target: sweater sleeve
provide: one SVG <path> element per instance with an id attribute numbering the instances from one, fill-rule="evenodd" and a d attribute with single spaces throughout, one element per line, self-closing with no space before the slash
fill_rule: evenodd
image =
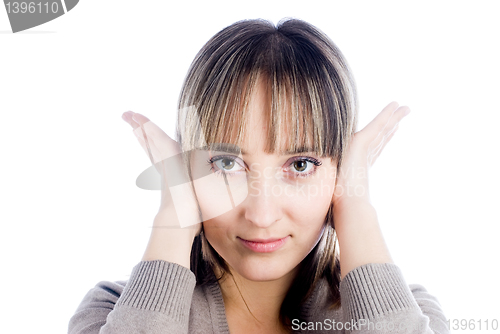
<path id="1" fill-rule="evenodd" d="M 357 267 L 347 274 L 341 282 L 340 286 L 343 314 L 343 318 L 349 323 L 348 328 L 344 328 L 346 332 L 359 334 L 364 333 L 440 333 L 449 333 L 446 318 L 437 299 L 428 293 L 423 286 L 414 284 L 407 285 L 399 267 L 389 263 L 371 263 Z"/>
<path id="2" fill-rule="evenodd" d="M 134 267 L 131 275 L 128 281 L 106 282 L 100 282 L 88 292 L 69 321 L 68 334 L 82 334 L 99 333 L 103 334 L 152 333 L 188 333 L 189 314 L 193 292 L 196 284 L 195 276 L 190 270 L 179 265 L 161 260 L 142 261 Z"/>

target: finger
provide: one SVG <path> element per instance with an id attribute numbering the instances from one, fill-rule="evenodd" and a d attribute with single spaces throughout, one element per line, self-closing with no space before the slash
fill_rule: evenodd
<path id="1" fill-rule="evenodd" d="M 150 121 L 147 117 L 138 113 L 133 113 L 132 119 L 137 123 L 140 125 L 144 125 L 146 123 Z"/>
<path id="2" fill-rule="evenodd" d="M 393 101 L 386 106 L 368 125 L 363 128 L 363 130 L 368 129 L 372 129 L 379 130 L 379 131 L 384 128 L 388 121 L 396 110 L 398 109 L 399 104 L 395 101 Z"/>
<path id="3" fill-rule="evenodd" d="M 391 117 L 397 109 L 399 105 L 395 100 L 386 106 L 372 121 L 361 130 L 359 132 L 360 137 L 361 137 L 363 142 L 365 142 L 368 147 L 368 152 L 379 146 L 384 134 L 382 133 Z"/>
<path id="4" fill-rule="evenodd" d="M 396 126 L 394 126 L 390 132 L 385 135 L 375 154 L 379 154 L 391 139 L 395 133 L 399 128 L 399 123 L 397 123 Z"/>
<path id="5" fill-rule="evenodd" d="M 386 135 L 391 132 L 394 128 L 403 118 L 409 114 L 410 110 L 411 109 L 407 106 L 400 106 L 391 116 L 391 117 L 382 131 L 382 132 L 386 133 L 383 135 Z"/>
<path id="6" fill-rule="evenodd" d="M 148 155 L 149 159 L 154 166 L 160 159 L 158 159 L 159 154 L 158 154 L 155 143 L 151 138 L 150 140 L 151 133 L 148 135 L 143 126 L 150 121 L 148 118 L 138 113 L 133 113 L 131 116 L 131 121 L 132 122 L 138 125 L 134 126 L 134 133 L 139 141 L 139 142 Z"/>
<path id="7" fill-rule="evenodd" d="M 393 101 L 382 110 L 368 125 L 364 127 L 362 131 L 369 132 L 373 131 L 378 133 L 383 131 L 391 120 L 395 124 L 401 120 L 409 111 L 409 107 L 405 106 L 400 107 L 396 101 Z"/>
<path id="8" fill-rule="evenodd" d="M 148 155 L 153 165 L 155 164 L 155 160 L 152 153 L 147 135 L 142 128 L 141 125 L 148 121 L 147 117 L 141 115 L 132 111 L 128 111 L 122 114 L 122 119 L 131 125 L 134 131 L 134 133 L 139 141 L 140 145 L 141 145 Z M 141 131 L 141 135 L 137 134 Z"/>
<path id="9" fill-rule="evenodd" d="M 409 107 L 405 106 L 401 106 L 396 109 L 389 118 L 384 126 L 380 129 L 376 129 L 375 126 L 366 130 L 365 136 L 370 136 L 374 139 L 370 140 L 371 139 L 367 139 L 370 143 L 368 147 L 369 151 L 373 151 L 374 149 L 379 147 L 383 142 L 386 137 L 390 134 L 399 123 L 410 111 Z M 380 124 L 377 124 L 378 127 Z"/>
<path id="10" fill-rule="evenodd" d="M 180 148 L 177 142 L 169 137 L 164 131 L 146 117 L 135 112 L 133 118 L 139 125 L 134 131 L 134 133 L 143 148 L 149 156 L 152 163 L 155 164 L 168 158 L 174 155 L 180 154 L 181 152 Z"/>
<path id="11" fill-rule="evenodd" d="M 370 166 L 372 166 L 387 144 L 395 134 L 399 127 L 399 122 L 393 129 L 390 133 L 388 133 L 384 139 L 377 148 L 378 149 L 374 150 L 375 153 L 370 157 L 369 162 Z"/>
<path id="12" fill-rule="evenodd" d="M 135 120 L 134 122 L 133 118 L 134 112 L 130 111 L 128 111 L 122 114 L 122 119 L 131 125 L 133 129 L 135 129 L 140 126 L 139 125 Z"/>
<path id="13" fill-rule="evenodd" d="M 405 117 L 410 111 L 409 107 L 405 106 L 402 106 L 397 109 L 392 115 L 385 127 L 381 130 L 377 139 L 381 141 L 382 145 L 385 145 L 388 136 L 393 133 L 398 126 L 403 117 Z"/>
<path id="14" fill-rule="evenodd" d="M 157 144 L 161 142 L 162 140 L 166 140 L 171 139 L 165 134 L 163 130 L 159 128 L 156 124 L 143 115 L 138 113 L 133 113 L 132 120 L 137 124 L 140 129 L 135 128 L 134 132 L 138 133 L 143 137 L 141 132 L 145 131 L 149 140 Z M 164 137 L 168 137 L 168 139 Z"/>

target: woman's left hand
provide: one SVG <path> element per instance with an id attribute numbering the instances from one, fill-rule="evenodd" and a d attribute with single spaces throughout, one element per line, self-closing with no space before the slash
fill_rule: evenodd
<path id="1" fill-rule="evenodd" d="M 334 207 L 339 206 L 343 203 L 350 200 L 361 200 L 369 202 L 368 183 L 368 171 L 380 154 L 385 146 L 392 138 L 399 126 L 401 119 L 407 115 L 410 111 L 409 107 L 405 106 L 398 107 L 398 102 L 391 102 L 366 126 L 361 130 L 355 133 L 350 143 L 343 163 L 337 176 L 335 191 L 332 200 Z"/>
<path id="2" fill-rule="evenodd" d="M 402 118 L 410 112 L 409 108 L 405 106 L 399 107 L 398 102 L 393 102 L 388 105 L 365 127 L 354 134 L 341 167 L 337 175 L 336 186 L 332 200 L 333 207 L 334 225 L 338 238 L 340 250 L 341 277 L 343 278 L 347 273 L 359 266 L 370 263 L 393 263 L 389 252 L 384 241 L 378 222 L 376 212 L 370 201 L 368 189 L 368 171 L 395 133 Z"/>

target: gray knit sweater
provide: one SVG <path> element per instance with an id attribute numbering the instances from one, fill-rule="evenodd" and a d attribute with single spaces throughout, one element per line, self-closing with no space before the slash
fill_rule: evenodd
<path id="1" fill-rule="evenodd" d="M 197 286 L 194 273 L 179 265 L 160 260 L 139 262 L 134 268 L 128 281 L 100 282 L 87 293 L 69 322 L 68 333 L 176 333 L 211 333 L 216 334 L 229 333 L 222 294 L 218 283 L 210 286 Z M 431 295 L 420 285 L 407 285 L 399 267 L 393 264 L 377 264 L 371 263 L 356 268 L 347 274 L 340 283 L 342 307 L 336 310 L 329 309 L 327 301 L 327 282 L 321 282 L 307 301 L 301 311 L 302 317 L 292 321 L 292 327 L 296 333 L 449 333 L 445 317 L 436 298 Z"/>

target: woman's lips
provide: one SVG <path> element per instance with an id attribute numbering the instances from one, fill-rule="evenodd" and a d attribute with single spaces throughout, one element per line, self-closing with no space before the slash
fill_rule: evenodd
<path id="1" fill-rule="evenodd" d="M 260 239 L 248 240 L 238 237 L 244 246 L 251 250 L 255 252 L 259 252 L 266 253 L 275 251 L 282 247 L 286 242 L 288 240 L 289 236 L 279 239 L 274 238 L 272 239 Z"/>

